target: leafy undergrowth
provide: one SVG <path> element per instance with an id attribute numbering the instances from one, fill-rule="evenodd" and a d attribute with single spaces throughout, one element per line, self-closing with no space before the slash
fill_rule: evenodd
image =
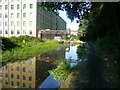
<path id="1" fill-rule="evenodd" d="M 16 44 L 15 46 L 11 46 L 13 47 L 6 45 L 9 44 L 11 43 L 8 42 L 6 42 L 2 41 L 5 43 L 2 43 L 4 47 L 4 48 L 5 49 L 0 51 L 2 54 L 2 61 L 0 61 L 5 63 L 9 61 L 24 60 L 37 55 L 40 54 L 42 54 L 49 51 L 53 50 L 59 46 L 60 46 L 57 41 L 43 39 L 42 41 L 41 39 L 34 37 L 26 36 L 22 36 L 20 37 L 12 37 L 9 39 L 10 38 L 6 39 L 11 42 L 12 45 L 12 43 Z"/>

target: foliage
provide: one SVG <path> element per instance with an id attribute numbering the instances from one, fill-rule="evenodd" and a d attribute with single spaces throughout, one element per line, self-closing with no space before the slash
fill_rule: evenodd
<path id="1" fill-rule="evenodd" d="M 78 40 L 79 39 L 78 36 L 72 34 L 71 36 L 71 40 Z"/>
<path id="2" fill-rule="evenodd" d="M 84 3 L 86 2 L 41 2 L 43 3 L 39 3 L 39 8 L 43 9 L 44 10 L 52 11 L 57 13 L 59 9 L 60 10 L 64 11 L 64 9 L 67 13 L 67 17 L 72 20 L 70 21 L 72 21 L 76 18 L 80 19 L 84 16 L 82 15 L 87 15 L 89 10 L 90 10 L 90 3 L 88 2 Z"/>
<path id="3" fill-rule="evenodd" d="M 69 75 L 71 70 L 70 63 L 71 62 L 66 61 L 68 60 L 62 59 L 58 61 L 57 60 L 56 65 L 58 65 L 56 69 L 50 70 L 49 71 L 50 74 L 53 75 L 53 76 L 55 80 L 59 80 L 61 82 L 65 81 L 65 80 L 68 76 Z"/>
<path id="4" fill-rule="evenodd" d="M 68 40 L 67 39 L 67 35 L 63 34 L 65 35 L 62 35 L 62 39 Z"/>
<path id="5" fill-rule="evenodd" d="M 58 45 L 58 42 L 50 40 L 43 39 L 42 42 L 39 38 L 24 36 L 22 36 L 23 39 L 20 38 L 22 37 L 14 37 L 10 38 L 11 42 L 13 42 L 17 44 L 18 45 L 20 46 L 18 47 L 11 48 L 11 50 L 7 49 L 5 50 L 7 51 L 1 51 L 2 53 L 2 62 L 12 61 L 19 60 L 27 59 L 29 58 L 37 55 L 40 54 L 53 50 L 58 47 L 59 43 Z M 6 44 L 9 43 L 8 41 Z"/>
<path id="6" fill-rule="evenodd" d="M 85 44 L 82 44 L 78 46 L 77 51 L 78 58 L 79 58 L 80 60 L 85 52 Z"/>

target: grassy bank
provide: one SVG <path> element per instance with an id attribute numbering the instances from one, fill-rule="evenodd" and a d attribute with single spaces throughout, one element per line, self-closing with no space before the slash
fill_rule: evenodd
<path id="1" fill-rule="evenodd" d="M 23 60 L 27 59 L 31 57 L 36 56 L 40 54 L 42 54 L 49 51 L 53 50 L 59 46 L 61 46 L 58 43 L 58 42 L 51 40 L 42 40 L 38 38 L 26 36 L 23 36 L 19 37 L 14 37 L 7 39 L 6 38 L 2 38 L 3 40 L 2 47 L 4 48 L 1 50 L 2 54 L 2 62 L 6 63 L 6 62 L 10 61 Z"/>

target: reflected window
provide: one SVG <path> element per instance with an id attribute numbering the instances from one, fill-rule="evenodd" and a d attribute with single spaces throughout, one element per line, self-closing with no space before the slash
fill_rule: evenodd
<path id="1" fill-rule="evenodd" d="M 17 71 L 19 71 L 19 66 L 17 66 Z"/>
<path id="2" fill-rule="evenodd" d="M 23 80 L 26 80 L 26 78 L 23 74 Z"/>
<path id="3" fill-rule="evenodd" d="M 32 76 L 29 76 L 29 81 L 32 81 Z"/>
<path id="4" fill-rule="evenodd" d="M 29 72 L 31 73 L 32 72 L 32 68 L 29 68 Z"/>
<path id="5" fill-rule="evenodd" d="M 23 87 L 26 87 L 25 83 L 23 83 Z"/>
<path id="6" fill-rule="evenodd" d="M 11 78 L 14 78 L 14 74 L 11 74 Z"/>
<path id="7" fill-rule="evenodd" d="M 15 67 L 11 66 L 11 70 L 14 70 L 14 68 Z"/>
<path id="8" fill-rule="evenodd" d="M 30 64 L 32 64 L 32 59 L 30 59 Z"/>
<path id="9" fill-rule="evenodd" d="M 23 64 L 26 64 L 26 61 L 23 61 Z"/>
<path id="10" fill-rule="evenodd" d="M 2 74 L 0 72 L 0 77 L 2 77 Z"/>
<path id="11" fill-rule="evenodd" d="M 23 72 L 26 72 L 26 68 L 24 66 L 23 68 Z"/>
<path id="12" fill-rule="evenodd" d="M 17 75 L 17 79 L 21 78 L 19 77 L 21 76 Z"/>
<path id="13" fill-rule="evenodd" d="M 5 66 L 6 71 L 8 68 L 8 66 Z"/>
<path id="14" fill-rule="evenodd" d="M 6 79 L 8 76 L 8 74 L 5 74 Z"/>
<path id="15" fill-rule="evenodd" d="M 5 80 L 5 85 L 8 85 L 8 80 Z"/>
<path id="16" fill-rule="evenodd" d="M 31 88 L 32 88 L 32 84 L 29 84 L 28 87 Z"/>
<path id="17" fill-rule="evenodd" d="M 11 81 L 11 85 L 13 86 L 14 85 L 14 81 Z"/>
<path id="18" fill-rule="evenodd" d="M 21 83 L 17 82 L 17 86 L 20 86 L 20 84 Z"/>

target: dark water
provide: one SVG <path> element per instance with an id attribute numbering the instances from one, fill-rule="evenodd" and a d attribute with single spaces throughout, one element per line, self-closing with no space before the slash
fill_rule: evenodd
<path id="1" fill-rule="evenodd" d="M 57 48 L 55 51 L 46 53 L 42 55 L 40 55 L 36 57 L 31 58 L 27 60 L 19 61 L 17 61 L 13 63 L 8 63 L 1 68 L 0 69 L 0 83 L 2 83 L 2 85 L 0 84 L 3 89 L 6 88 L 36 88 L 58 88 L 61 83 L 53 79 L 53 76 L 49 74 L 48 70 L 51 70 L 56 68 L 53 62 L 62 58 L 69 60 L 70 57 L 73 60 L 71 61 L 76 61 L 78 59 L 77 56 L 76 52 L 77 48 L 77 45 L 73 46 L 69 45 L 65 48 Z M 75 64 L 74 62 L 70 64 L 73 66 Z"/>

